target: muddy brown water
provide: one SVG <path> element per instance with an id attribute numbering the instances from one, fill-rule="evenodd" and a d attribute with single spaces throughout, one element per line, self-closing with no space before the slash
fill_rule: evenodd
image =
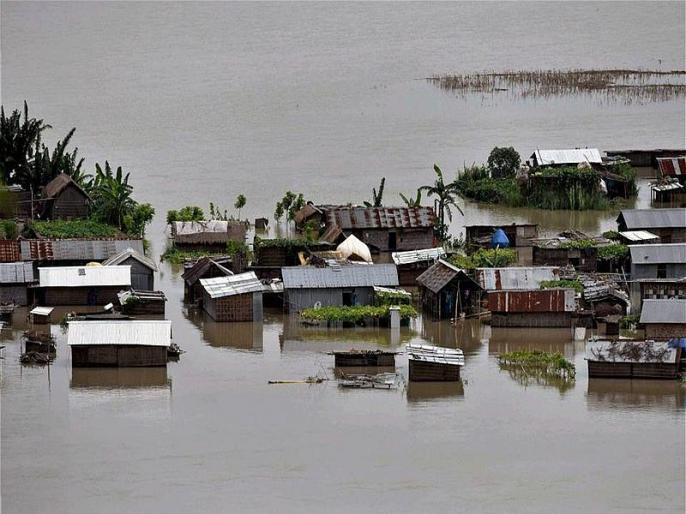
<path id="1" fill-rule="evenodd" d="M 268 311 L 262 324 L 219 324 L 183 307 L 179 271 L 162 263 L 156 284 L 168 294 L 174 339 L 186 352 L 166 369 L 72 370 L 64 333 L 55 324 L 59 354 L 50 369 L 18 365 L 25 310 L 16 312 L 11 328 L 0 333 L 4 359 L 0 361 L 2 510 L 7 513 L 232 512 L 585 512 L 684 511 L 684 385 L 676 382 L 588 380 L 582 343 L 560 330 L 499 330 L 471 321 L 456 326 L 419 320 L 408 329 L 329 331 L 302 327 L 279 312 Z M 385 174 L 387 205 L 432 179 L 431 166 L 437 161 L 451 178 L 462 164 L 484 160 L 493 145 L 514 145 L 524 156 L 542 147 L 663 148 L 684 146 L 684 102 L 622 104 L 582 98 L 509 100 L 501 96 L 479 95 L 456 99 L 422 80 L 431 74 L 470 70 L 593 67 L 684 67 L 684 3 L 391 4 L 382 5 L 139 3 L 1 3 L 2 103 L 7 108 L 28 99 L 31 111 L 56 127 L 45 138 L 53 142 L 76 125 L 75 141 L 89 168 L 105 158 L 131 172 L 137 199 L 155 204 L 158 215 L 148 232 L 154 256 L 165 247 L 164 212 L 191 203 L 229 208 L 239 191 L 249 198 L 244 217 L 270 216 L 276 199 L 288 188 L 320 201 L 362 202 Z M 331 350 L 354 347 L 399 349 L 407 342 L 426 342 L 464 349 L 466 364 L 459 384 L 411 384 L 396 391 L 338 390 L 334 379 L 317 385 L 267 385 L 269 379 L 300 379 L 317 373 L 333 377 Z M 548 212 L 467 204 L 452 226 L 457 234 L 465 224 L 536 222 L 546 234 L 574 227 L 593 234 L 614 227 L 615 212 Z M 562 352 L 578 366 L 575 384 L 532 383 L 497 367 L 497 353 L 523 347 Z M 636 206 L 650 205 L 645 180 Z M 398 371 L 407 375 L 406 357 L 398 356 Z"/>

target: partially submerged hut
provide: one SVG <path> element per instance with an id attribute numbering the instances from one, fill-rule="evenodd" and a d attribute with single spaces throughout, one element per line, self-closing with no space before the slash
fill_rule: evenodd
<path id="1" fill-rule="evenodd" d="M 482 289 L 465 271 L 444 260 L 441 259 L 423 273 L 416 280 L 421 292 L 423 310 L 435 319 L 445 319 L 456 318 L 463 314 L 471 314 L 480 312 Z"/>
<path id="2" fill-rule="evenodd" d="M 633 245 L 629 246 L 631 261 L 631 277 L 633 280 L 644 279 L 678 279 L 686 276 L 686 243 L 674 243 L 672 244 L 649 244 Z"/>
<path id="3" fill-rule="evenodd" d="M 518 256 L 518 262 L 522 265 L 531 265 L 533 261 L 533 251 L 532 240 L 538 238 L 538 225 L 534 224 L 513 224 L 507 225 L 477 225 L 465 226 L 465 240 L 466 244 L 474 248 L 491 248 L 495 247 L 493 237 L 497 230 L 501 230 L 507 238 L 509 243 L 508 247 L 516 249 Z M 501 243 L 500 247 L 505 247 Z"/>
<path id="4" fill-rule="evenodd" d="M 156 366 L 166 366 L 168 349 L 171 344 L 171 320 L 134 320 L 102 321 L 70 321 L 68 331 L 68 343 L 71 348 L 73 367 L 96 366 L 127 367 Z"/>
<path id="5" fill-rule="evenodd" d="M 660 209 L 628 209 L 622 210 L 617 219 L 618 231 L 622 232 L 632 230 L 644 230 L 660 236 L 660 243 L 686 243 L 686 208 L 662 208 Z"/>
<path id="6" fill-rule="evenodd" d="M 189 303 L 194 303 L 202 300 L 203 294 L 203 289 L 199 279 L 221 277 L 233 275 L 233 272 L 227 267 L 230 263 L 230 258 L 226 257 L 222 258 L 203 257 L 196 262 L 192 267 L 186 270 L 182 276 L 184 280 L 184 300 Z"/>
<path id="7" fill-rule="evenodd" d="M 496 327 L 548 327 L 563 328 L 572 326 L 572 319 L 576 312 L 575 289 L 556 288 L 552 289 L 521 291 L 523 290 L 509 291 L 491 291 L 487 293 L 488 303 L 488 308 L 491 312 L 491 326 Z"/>
<path id="8" fill-rule="evenodd" d="M 686 338 L 686 299 L 662 299 L 658 300 L 648 299 L 643 301 L 640 320 L 640 325 L 644 327 L 646 338 L 662 340 L 676 338 Z"/>
<path id="9" fill-rule="evenodd" d="M 47 307 L 37 306 L 30 311 L 30 318 L 32 323 L 37 324 L 49 324 L 51 320 L 51 315 L 55 307 Z"/>
<path id="10" fill-rule="evenodd" d="M 441 247 L 431 248 L 392 253 L 392 258 L 397 268 L 400 286 L 417 286 L 416 279 L 431 266 L 440 259 L 446 256 L 445 250 Z"/>
<path id="11" fill-rule="evenodd" d="M 328 306 L 370 305 L 374 301 L 374 286 L 391 287 L 398 287 L 398 277 L 395 265 L 389 264 L 364 265 L 359 264 L 346 264 L 320 268 L 310 266 L 286 267 L 282 269 L 285 307 L 293 313 L 315 305 Z"/>
<path id="12" fill-rule="evenodd" d="M 155 262 L 151 259 L 131 248 L 127 249 L 101 263 L 105 266 L 122 265 L 127 265 L 131 267 L 131 288 L 141 291 L 154 291 L 154 273 L 158 270 Z"/>
<path id="13" fill-rule="evenodd" d="M 408 354 L 409 372 L 409 382 L 452 382 L 460 380 L 460 369 L 464 364 L 464 355 L 462 350 L 427 345 L 415 344 L 410 343 L 405 347 Z"/>
<path id="14" fill-rule="evenodd" d="M 132 315 L 165 315 L 165 304 L 167 300 L 163 291 L 153 291 L 149 290 L 141 291 L 133 289 L 118 292 L 118 299 L 122 313 Z"/>
<path id="15" fill-rule="evenodd" d="M 203 308 L 215 321 L 222 322 L 255 321 L 261 321 L 263 308 L 262 297 L 265 287 L 252 271 L 239 274 L 214 278 L 200 279 L 200 283 L 203 289 Z"/>
<path id="16" fill-rule="evenodd" d="M 129 288 L 131 284 L 131 277 L 130 266 L 79 266 L 38 268 L 39 274 L 39 281 L 35 295 L 38 304 L 49 306 L 60 305 L 98 305 L 116 302 L 118 292 L 124 288 Z"/>
<path id="17" fill-rule="evenodd" d="M 174 240 L 174 245 L 181 248 L 205 248 L 210 249 L 221 248 L 225 248 L 229 241 L 233 241 L 243 243 L 247 232 L 246 223 L 238 221 L 208 220 L 206 221 L 176 221 L 171 224 L 171 233 Z"/>
<path id="18" fill-rule="evenodd" d="M 22 306 L 28 304 L 28 300 L 27 287 L 35 281 L 33 265 L 31 262 L 12 262 L 8 263 L 0 263 L 0 303 L 6 303 L 10 302 Z"/>
<path id="19" fill-rule="evenodd" d="M 623 340 L 592 340 L 587 343 L 586 352 L 586 359 L 588 363 L 588 373 L 590 378 L 621 378 L 644 379 L 674 379 L 678 377 L 678 361 L 677 350 L 669 347 L 667 342 Z"/>
<path id="20" fill-rule="evenodd" d="M 42 200 L 43 206 L 43 217 L 46 219 L 79 219 L 88 217 L 89 206 L 91 201 L 90 196 L 74 181 L 70 175 L 64 173 L 60 173 L 43 188 Z"/>
<path id="21" fill-rule="evenodd" d="M 567 232 L 556 237 L 533 239 L 533 266 L 554 266 L 558 267 L 573 266 L 577 271 L 590 272 L 596 272 L 598 263 L 598 246 L 612 244 L 604 237 L 590 237 L 578 232 Z M 575 242 L 580 241 L 591 241 L 594 246 L 585 246 Z"/>

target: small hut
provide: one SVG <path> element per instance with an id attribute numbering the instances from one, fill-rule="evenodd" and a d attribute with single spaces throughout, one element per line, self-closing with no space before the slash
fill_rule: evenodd
<path id="1" fill-rule="evenodd" d="M 460 380 L 460 369 L 464 364 L 464 355 L 462 350 L 427 345 L 413 344 L 407 344 L 406 349 L 408 354 L 409 372 L 409 378 L 410 382 L 452 382 Z"/>
<path id="2" fill-rule="evenodd" d="M 39 282 L 35 297 L 38 303 L 46 306 L 65 305 L 96 305 L 105 304 L 117 301 L 117 293 L 121 290 L 130 288 L 131 282 L 131 275 L 130 266 L 97 266 L 39 267 Z"/>
<path id="3" fill-rule="evenodd" d="M 230 276 L 234 273 L 225 266 L 230 265 L 230 258 L 226 257 L 219 257 L 215 258 L 209 257 L 203 257 L 196 262 L 193 266 L 186 270 L 182 276 L 184 280 L 184 300 L 189 303 L 194 303 L 202 300 L 203 294 L 203 289 L 200 283 L 201 278 L 202 279 Z"/>
<path id="4" fill-rule="evenodd" d="M 659 209 L 628 209 L 622 210 L 617 219 L 618 231 L 622 232 L 629 231 L 643 230 L 648 231 L 659 236 L 661 243 L 675 243 L 686 242 L 686 208 L 663 208 Z"/>
<path id="5" fill-rule="evenodd" d="M 647 338 L 660 340 L 686 337 L 686 300 L 682 299 L 645 299 L 641 311 L 640 323 L 645 329 L 645 334 Z"/>
<path id="6" fill-rule="evenodd" d="M 11 262 L 9 263 L 0 263 L 0 303 L 10 302 L 22 306 L 28 304 L 28 300 L 27 287 L 34 282 L 35 278 L 32 262 Z"/>
<path id="7" fill-rule="evenodd" d="M 640 279 L 678 279 L 686 276 L 686 243 L 673 243 L 671 244 L 649 244 L 633 245 L 629 246 L 631 261 L 631 278 L 635 280 Z"/>
<path id="8" fill-rule="evenodd" d="M 39 306 L 34 308 L 30 311 L 31 322 L 34 324 L 46 324 L 50 323 L 50 316 L 54 309 L 53 307 L 43 307 Z"/>
<path id="9" fill-rule="evenodd" d="M 69 321 L 68 336 L 68 343 L 71 348 L 73 367 L 98 366 L 123 367 L 166 366 L 168 349 L 171 344 L 171 320 L 132 320 L 110 321 Z"/>
<path id="10" fill-rule="evenodd" d="M 209 249 L 226 248 L 228 241 L 233 241 L 241 243 L 245 242 L 245 238 L 247 230 L 244 222 L 236 221 L 209 220 L 205 221 L 177 221 L 172 223 L 171 227 L 171 231 L 175 246 L 183 248 L 204 248 Z"/>
<path id="11" fill-rule="evenodd" d="M 592 340 L 587 343 L 586 354 L 589 378 L 671 379 L 678 378 L 678 350 L 670 347 L 668 342 L 620 340 Z"/>
<path id="12" fill-rule="evenodd" d="M 89 205 L 91 201 L 89 195 L 67 174 L 61 173 L 43 187 L 43 216 L 47 219 L 79 219 L 88 217 Z"/>
<path id="13" fill-rule="evenodd" d="M 154 290 L 154 274 L 157 270 L 157 266 L 153 260 L 143 255 L 131 248 L 128 248 L 120 253 L 111 257 L 102 263 L 105 266 L 122 265 L 127 265 L 131 267 L 131 285 L 133 289 L 144 291 L 150 291 Z"/>
<path id="14" fill-rule="evenodd" d="M 200 279 L 200 283 L 203 288 L 203 309 L 217 322 L 262 321 L 262 297 L 264 286 L 253 271 L 234 275 L 214 278 Z"/>
<path id="15" fill-rule="evenodd" d="M 482 288 L 463 270 L 442 259 L 441 259 L 419 276 L 416 280 L 421 292 L 423 310 L 432 315 L 434 319 L 445 319 L 456 318 L 463 314 L 479 313 L 481 300 Z"/>

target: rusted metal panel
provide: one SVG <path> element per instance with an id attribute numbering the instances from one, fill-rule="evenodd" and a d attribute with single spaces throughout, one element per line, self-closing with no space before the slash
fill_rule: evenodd
<path id="1" fill-rule="evenodd" d="M 0 240 L 0 262 L 16 262 L 21 260 L 20 246 L 18 241 L 12 240 Z"/>
<path id="2" fill-rule="evenodd" d="M 320 206 L 319 209 L 325 212 L 328 225 L 336 225 L 343 230 L 385 228 L 433 228 L 435 215 L 432 207 L 426 207 L 409 208 L 405 207 L 388 207 L 374 208 L 339 206 Z"/>
<path id="3" fill-rule="evenodd" d="M 489 310 L 493 312 L 571 312 L 575 310 L 574 289 L 549 289 L 547 290 L 515 291 L 494 291 L 488 292 L 488 302 Z"/>
<path id="4" fill-rule="evenodd" d="M 666 158 L 657 158 L 658 168 L 662 176 L 666 177 L 671 176 L 675 176 L 686 175 L 686 156 L 680 156 L 682 157 Z"/>

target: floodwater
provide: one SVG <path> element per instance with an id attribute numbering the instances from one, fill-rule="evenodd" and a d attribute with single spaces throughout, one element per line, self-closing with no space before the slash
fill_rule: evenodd
<path id="1" fill-rule="evenodd" d="M 179 271 L 163 263 L 155 284 L 166 292 L 175 341 L 187 351 L 165 370 L 72 370 L 63 333 L 57 324 L 58 358 L 49 370 L 18 365 L 24 311 L 15 314 L 12 328 L 2 332 L 2 512 L 441 512 L 684 511 L 684 384 L 673 382 L 587 380 L 582 343 L 563 330 L 503 331 L 470 322 L 455 326 L 421 321 L 394 334 L 387 330 L 314 330 L 270 310 L 262 324 L 218 324 L 183 307 Z M 51 142 L 76 125 L 75 141 L 89 166 L 107 159 L 131 172 L 138 200 L 153 202 L 159 214 L 149 231 L 154 255 L 164 249 L 164 212 L 191 203 L 229 208 L 238 192 L 249 198 L 244 216 L 270 216 L 277 198 L 290 188 L 318 201 L 363 201 L 382 175 L 387 177 L 386 204 L 432 179 L 431 165 L 437 161 L 450 177 L 465 163 L 484 160 L 493 145 L 514 145 L 524 156 L 538 147 L 596 146 L 602 149 L 684 146 L 683 101 L 627 104 L 582 97 L 512 100 L 495 96 L 454 97 L 421 79 L 436 73 L 508 68 L 599 67 L 684 68 L 684 3 L 229 4 L 219 3 L 1 3 L 2 103 L 9 110 L 27 99 L 32 112 L 52 123 Z M 316 385 L 267 385 L 269 379 L 299 379 L 319 373 L 333 378 L 331 348 L 397 348 L 412 340 L 463 348 L 466 358 L 462 384 L 412 384 L 397 391 L 339 390 L 333 380 Z M 469 205 L 453 225 L 533 221 L 548 233 L 572 227 L 594 233 L 613 227 L 614 212 L 541 212 Z M 497 368 L 496 353 L 524 346 L 561 351 L 578 365 L 574 385 L 530 383 Z M 650 203 L 645 181 L 637 205 Z M 398 358 L 398 369 L 406 375 L 406 359 Z"/>

